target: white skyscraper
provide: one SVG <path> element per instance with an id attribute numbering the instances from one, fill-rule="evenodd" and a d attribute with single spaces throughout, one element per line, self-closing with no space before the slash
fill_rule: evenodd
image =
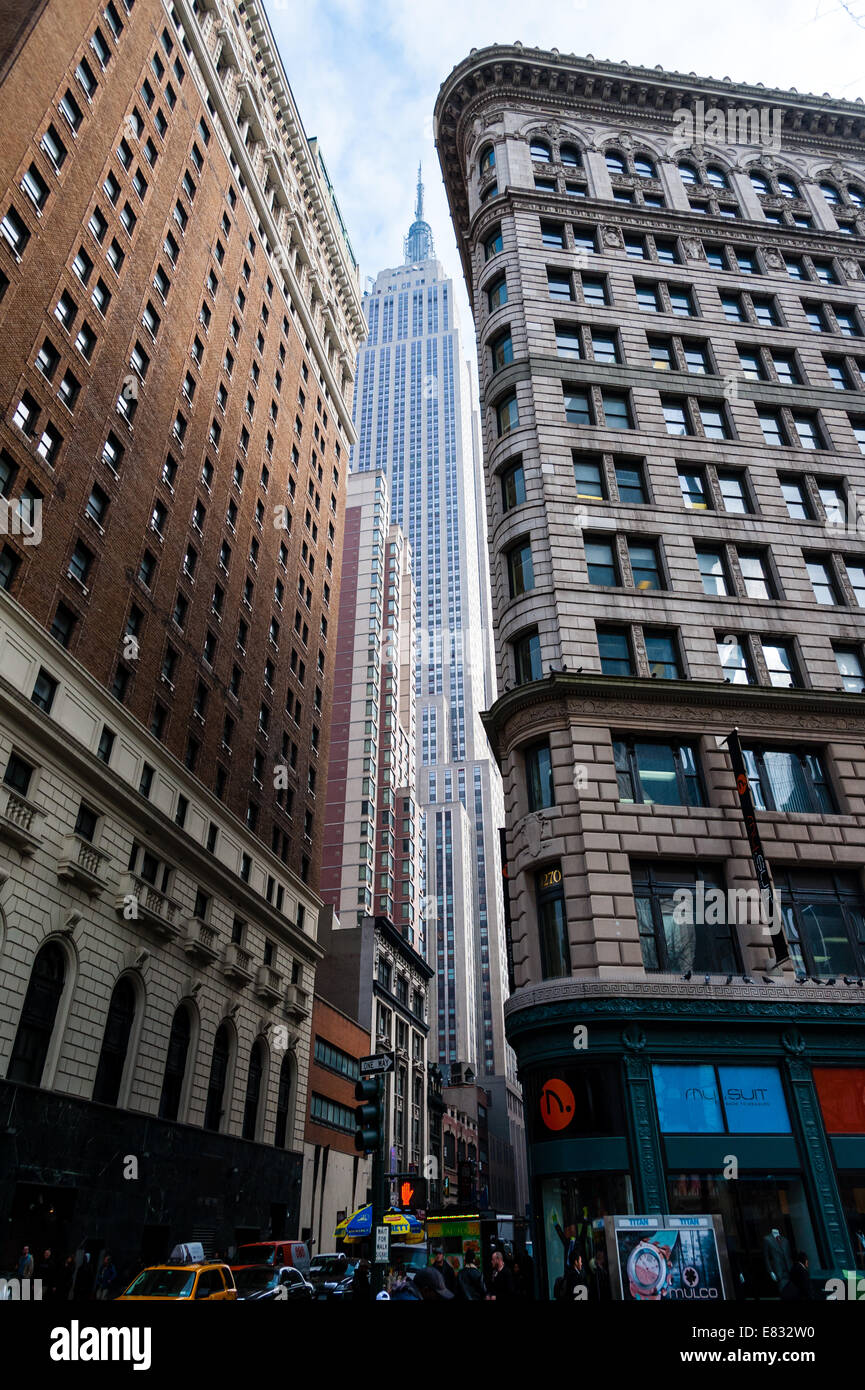
<path id="1" fill-rule="evenodd" d="M 423 190 L 419 170 L 415 220 L 406 239 L 404 264 L 381 272 L 363 300 L 369 333 L 359 352 L 354 404 L 358 442 L 352 452 L 351 471 L 385 469 L 390 484 L 391 522 L 400 524 L 412 548 L 417 599 L 415 670 L 418 740 L 418 799 L 426 814 L 429 960 L 437 969 L 437 1010 L 432 1054 L 444 1068 L 457 1061 L 470 1066 L 494 1093 L 493 1105 L 522 1162 L 522 1121 L 513 1054 L 505 1042 L 502 1009 L 508 986 L 499 832 L 504 820 L 501 778 L 479 716 L 495 697 L 495 680 L 490 661 L 490 595 L 485 556 L 485 513 L 471 383 L 456 310 L 454 287 L 434 253 L 431 229 L 423 219 Z"/>

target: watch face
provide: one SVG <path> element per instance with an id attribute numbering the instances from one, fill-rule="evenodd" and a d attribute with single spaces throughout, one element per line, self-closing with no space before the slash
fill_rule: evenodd
<path id="1" fill-rule="evenodd" d="M 627 1262 L 627 1274 L 632 1287 L 642 1295 L 647 1297 L 656 1295 L 666 1282 L 667 1274 L 667 1262 L 656 1246 L 644 1243 L 637 1246 L 631 1253 Z"/>

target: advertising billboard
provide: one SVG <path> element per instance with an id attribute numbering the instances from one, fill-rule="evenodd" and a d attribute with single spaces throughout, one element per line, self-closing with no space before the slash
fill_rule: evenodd
<path id="1" fill-rule="evenodd" d="M 604 1218 L 613 1297 L 626 1302 L 662 1301 L 667 1302 L 691 1301 L 706 1302 L 725 1300 L 731 1287 L 721 1217 L 714 1215 L 680 1216 L 661 1214 L 645 1216 L 614 1216 Z"/>
<path id="2" fill-rule="evenodd" d="M 791 1126 L 779 1069 L 774 1066 L 716 1066 L 712 1064 L 654 1065 L 652 1069 L 660 1128 L 666 1134 L 724 1133 L 735 1134 L 790 1134 Z"/>

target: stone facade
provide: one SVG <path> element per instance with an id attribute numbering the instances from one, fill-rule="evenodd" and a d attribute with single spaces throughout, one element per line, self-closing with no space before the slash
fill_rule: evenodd
<path id="1" fill-rule="evenodd" d="M 865 489 L 860 345 L 864 344 L 862 106 L 514 47 L 475 51 L 444 83 L 436 107 L 436 138 L 478 333 L 491 573 L 500 697 L 485 719 L 503 769 L 515 992 L 505 1009 L 524 1084 L 552 1074 L 576 1056 L 546 1014 L 540 982 L 552 979 L 572 1032 L 601 989 L 638 989 L 648 1018 L 676 1010 L 674 981 L 705 974 L 707 988 L 745 976 L 752 1015 L 784 1019 L 768 934 L 761 922 L 729 921 L 718 937 L 701 921 L 686 942 L 675 935 L 672 885 L 714 883 L 722 891 L 753 889 L 754 872 L 725 738 L 737 728 L 793 955 L 781 977 L 843 978 L 831 1042 L 849 1066 L 861 1052 L 865 819 L 862 703 L 865 627 L 859 498 Z M 811 1188 L 816 1263 L 832 1266 L 862 1215 L 845 1207 L 847 1230 L 835 1239 L 839 1194 Z M 536 1114 L 529 1117 L 538 1220 L 552 1180 L 563 1182 Z M 818 1121 L 799 1130 L 799 1162 L 815 1175 L 827 1140 Z M 664 1067 L 663 1038 L 647 1027 L 643 1105 L 657 1135 L 649 1053 Z M 587 1189 L 597 1179 L 589 1153 L 573 1151 L 571 1171 Z M 636 1173 L 640 1161 L 627 1143 L 606 1165 Z M 643 1121 L 628 1091 L 628 1144 L 635 1144 Z M 797 1017 L 820 1020 L 813 984 Z M 663 1160 L 658 1191 L 636 1190 L 638 1203 L 663 1198 Z M 624 1188 L 607 1188 L 597 1202 L 625 1202 Z M 852 1156 L 833 1153 L 839 1183 Z M 701 111 L 724 116 L 700 134 Z"/>

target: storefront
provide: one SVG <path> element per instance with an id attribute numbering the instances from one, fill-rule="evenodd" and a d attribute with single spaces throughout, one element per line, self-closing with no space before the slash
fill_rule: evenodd
<path id="1" fill-rule="evenodd" d="M 677 1218 L 721 1217 L 728 1298 L 777 1299 L 797 1250 L 805 1252 L 815 1282 L 865 1264 L 865 1069 L 850 1064 L 865 1055 L 865 1012 L 860 991 L 824 990 L 814 1005 L 790 986 L 778 986 L 770 1001 L 740 984 L 723 997 L 720 991 L 671 984 L 669 1000 L 629 982 L 627 999 L 616 998 L 609 982 L 573 982 L 573 998 L 545 999 L 542 986 L 510 1001 L 507 1014 L 508 1036 L 517 1053 L 525 1097 L 536 1263 L 545 1297 L 568 1276 L 586 1279 L 589 1297 L 605 1297 L 605 1278 L 591 1278 L 600 1250 L 602 1275 L 606 1255 L 605 1218 L 667 1213 Z M 560 997 L 572 987 L 559 982 L 556 992 Z"/>

